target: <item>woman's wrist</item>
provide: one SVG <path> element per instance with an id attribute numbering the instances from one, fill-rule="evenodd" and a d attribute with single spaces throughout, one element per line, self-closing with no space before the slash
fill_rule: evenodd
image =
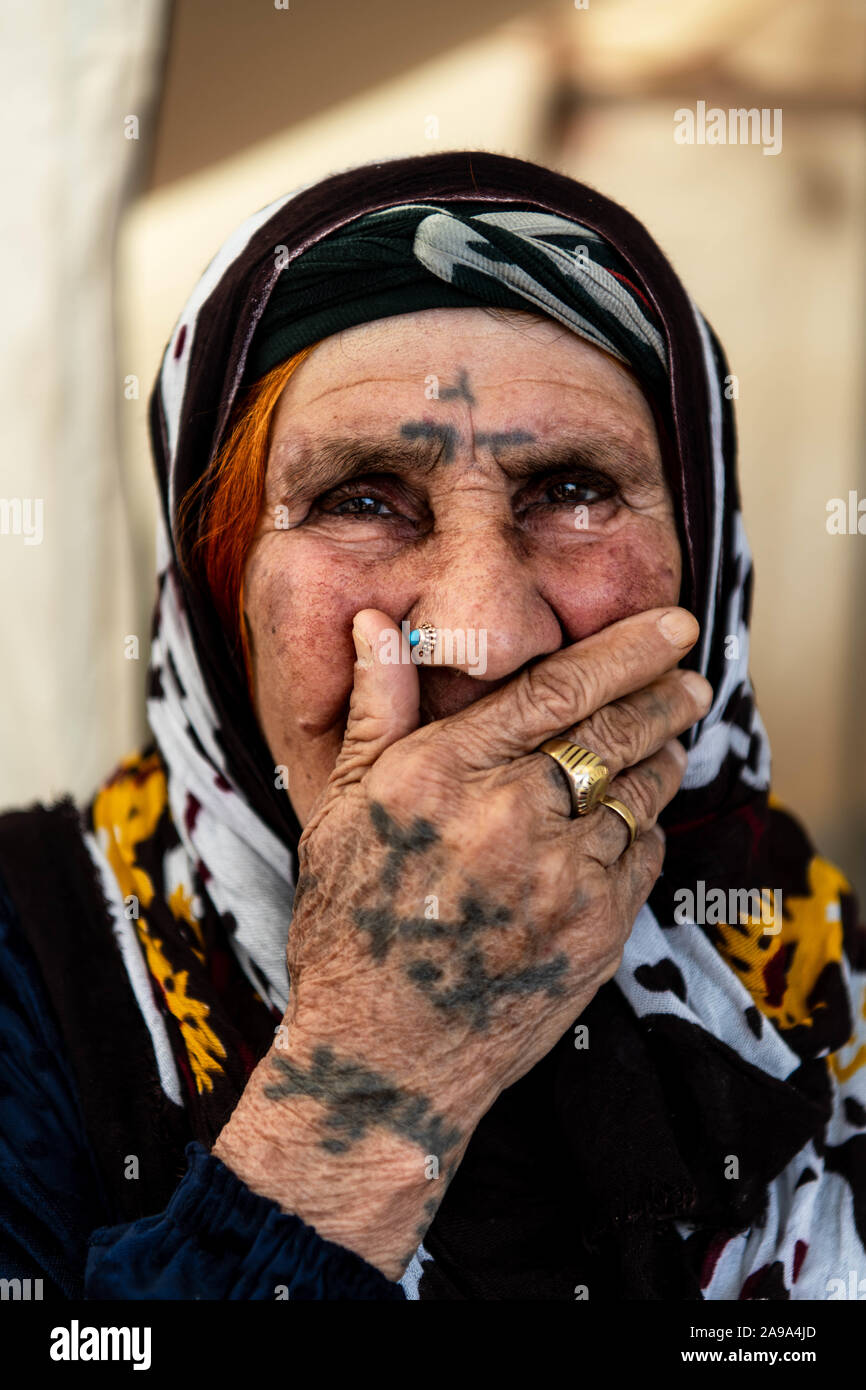
<path id="1" fill-rule="evenodd" d="M 399 1279 L 433 1218 L 474 1126 L 462 1132 L 435 1114 L 424 1125 L 416 1102 L 414 1127 L 386 1122 L 399 1110 L 399 1099 L 369 1090 L 371 1072 L 360 1072 L 354 1092 L 311 1076 L 311 1061 L 275 1044 L 257 1067 L 232 1115 L 211 1150 L 251 1190 L 276 1202 L 283 1211 L 299 1216 L 322 1237 L 354 1251 L 390 1279 Z"/>

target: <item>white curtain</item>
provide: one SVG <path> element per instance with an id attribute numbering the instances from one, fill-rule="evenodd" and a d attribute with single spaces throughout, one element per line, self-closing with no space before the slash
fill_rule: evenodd
<path id="1" fill-rule="evenodd" d="M 135 186 L 152 139 L 156 88 L 160 79 L 166 15 L 163 0 L 44 0 L 36 5 L 6 6 L 2 21 L 0 104 L 4 158 L 0 252 L 4 353 L 0 407 L 0 671 L 0 806 L 21 805 L 67 791 L 83 797 L 143 735 L 142 692 L 150 635 L 141 629 L 141 576 L 137 575 L 118 442 L 118 425 L 126 394 L 135 390 L 115 358 L 114 269 L 118 218 Z"/>

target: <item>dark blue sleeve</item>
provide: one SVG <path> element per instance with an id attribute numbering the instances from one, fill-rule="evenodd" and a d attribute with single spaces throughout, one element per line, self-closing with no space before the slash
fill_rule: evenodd
<path id="1" fill-rule="evenodd" d="M 83 1297 L 83 1273 L 90 1230 L 105 1220 L 108 1205 L 85 1139 L 74 1081 L 44 989 L 36 959 L 22 933 L 5 885 L 0 877 L 0 1277 L 43 1280 L 39 1292 L 43 1298 Z"/>
<path id="2" fill-rule="evenodd" d="M 258 1300 L 285 1298 L 307 1300 L 405 1300 L 403 1289 L 357 1255 L 322 1238 L 298 1217 L 283 1213 L 275 1203 L 250 1191 L 230 1169 L 198 1143 L 187 1145 L 188 1170 L 163 1214 L 125 1225 L 93 1232 L 87 1266 L 87 1296 L 96 1299 L 120 1298 Z"/>
<path id="3" fill-rule="evenodd" d="M 111 1213 L 85 1134 L 74 1081 L 34 956 L 20 929 L 13 904 L 0 877 L 0 1278 L 42 1280 L 38 1293 L 31 1282 L 31 1297 L 110 1299 L 405 1299 L 404 1291 L 354 1253 L 322 1239 L 299 1218 L 282 1213 L 276 1204 L 250 1191 L 231 1170 L 199 1144 L 187 1145 L 188 1167 L 164 1213 L 121 1226 L 105 1227 Z"/>

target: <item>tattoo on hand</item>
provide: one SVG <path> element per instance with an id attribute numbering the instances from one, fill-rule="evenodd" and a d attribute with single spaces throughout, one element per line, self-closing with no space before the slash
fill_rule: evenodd
<path id="1" fill-rule="evenodd" d="M 371 802 L 370 813 L 372 823 L 379 836 L 389 849 L 382 876 L 382 887 L 391 892 L 396 888 L 398 875 L 408 854 L 422 852 L 439 839 L 438 833 L 429 822 L 420 818 L 415 819 L 408 830 L 402 830 L 379 802 Z"/>
<path id="2" fill-rule="evenodd" d="M 405 960 L 405 974 L 436 1008 L 463 1017 L 476 1031 L 486 1031 L 495 1001 L 509 995 L 543 992 L 552 997 L 562 996 L 569 962 L 563 953 L 548 962 L 491 975 L 477 937 L 481 932 L 506 930 L 514 918 L 509 908 L 499 905 L 486 905 L 478 896 L 466 896 L 461 900 L 457 917 L 452 920 L 399 915 L 387 899 L 370 908 L 355 908 L 354 917 L 357 928 L 369 934 L 371 954 L 376 963 L 384 962 L 394 944 L 448 943 L 447 969 L 421 954 Z M 430 822 L 417 819 L 407 831 L 402 831 L 379 803 L 372 803 L 370 813 L 375 829 L 389 850 L 382 876 L 382 887 L 390 894 L 396 889 L 399 872 L 409 853 L 421 853 L 440 838 Z"/>
<path id="3" fill-rule="evenodd" d="M 463 971 L 455 981 L 436 989 L 446 972 L 432 962 L 420 959 L 409 963 L 406 973 L 435 1006 L 443 1011 L 462 1014 L 476 1031 L 487 1031 L 493 1006 L 498 999 L 511 995 L 544 992 L 550 997 L 561 997 L 565 992 L 563 978 L 568 968 L 568 959 L 563 953 L 551 961 L 498 975 L 488 974 L 483 953 L 475 947 L 462 953 L 458 959 Z"/>
<path id="4" fill-rule="evenodd" d="M 310 1067 L 306 1068 L 286 1058 L 271 1058 L 272 1067 L 279 1079 L 263 1088 L 263 1093 L 268 1099 L 278 1100 L 291 1095 L 307 1095 L 321 1102 L 325 1108 L 324 1126 L 336 1135 L 321 1141 L 321 1147 L 332 1153 L 346 1152 L 376 1127 L 384 1128 L 417 1145 L 426 1153 L 445 1154 L 461 1142 L 461 1132 L 454 1127 L 448 1128 L 444 1117 L 431 1112 L 428 1097 L 407 1091 L 385 1076 L 351 1060 L 337 1058 L 331 1048 L 321 1045 L 315 1049 Z"/>

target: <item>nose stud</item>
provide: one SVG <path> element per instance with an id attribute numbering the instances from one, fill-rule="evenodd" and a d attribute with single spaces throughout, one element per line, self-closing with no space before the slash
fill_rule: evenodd
<path id="1" fill-rule="evenodd" d="M 410 647 L 417 647 L 419 657 L 422 661 L 432 656 L 435 649 L 437 633 L 433 625 L 425 621 L 417 628 L 410 631 L 409 636 Z"/>

